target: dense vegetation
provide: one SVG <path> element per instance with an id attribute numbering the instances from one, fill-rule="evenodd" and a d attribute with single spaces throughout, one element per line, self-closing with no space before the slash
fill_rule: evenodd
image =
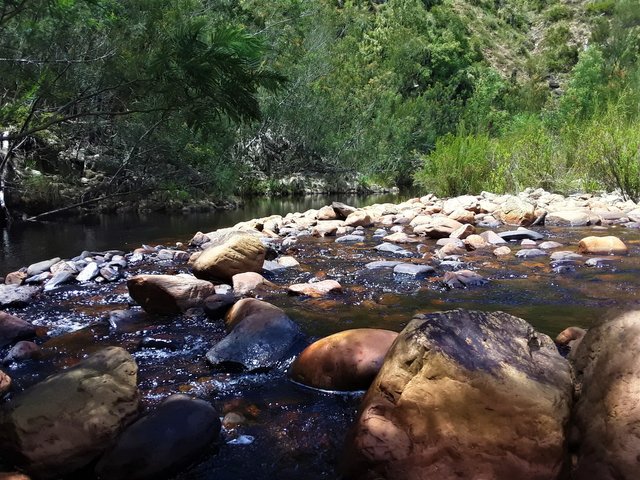
<path id="1" fill-rule="evenodd" d="M 283 189 L 280 180 L 297 172 L 341 176 L 358 171 L 363 181 L 402 185 L 415 182 L 440 194 L 474 193 L 482 190 L 515 191 L 529 185 L 561 191 L 622 188 L 632 198 L 640 197 L 640 11 L 635 0 L 258 0 L 4 0 L 0 9 L 0 119 L 5 143 L 2 179 L 12 197 L 34 196 L 49 204 L 72 202 L 79 193 L 72 185 L 82 185 L 83 198 L 149 188 L 180 198 L 194 194 L 196 186 L 215 195 Z"/>

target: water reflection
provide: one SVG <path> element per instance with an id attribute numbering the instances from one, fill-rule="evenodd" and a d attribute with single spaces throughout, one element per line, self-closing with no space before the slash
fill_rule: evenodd
<path id="1" fill-rule="evenodd" d="M 396 203 L 406 199 L 410 195 L 343 195 L 337 194 L 279 198 L 255 198 L 246 200 L 240 209 L 204 213 L 170 214 L 159 213 L 94 215 L 80 219 L 69 218 L 46 222 L 15 224 L 2 230 L 2 243 L 0 251 L 0 274 L 4 274 L 35 262 L 57 256 L 67 258 L 77 255 L 84 250 L 133 249 L 144 243 L 157 244 L 168 244 L 187 240 L 198 230 L 206 232 L 233 225 L 241 221 L 276 214 L 284 214 L 297 211 L 302 212 L 312 208 L 319 208 L 334 201 L 340 201 L 357 207 L 386 202 Z"/>

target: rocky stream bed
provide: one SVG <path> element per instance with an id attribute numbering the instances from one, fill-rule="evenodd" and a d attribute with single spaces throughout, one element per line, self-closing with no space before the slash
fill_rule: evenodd
<path id="1" fill-rule="evenodd" d="M 397 204 L 378 204 L 359 209 L 338 203 L 316 210 L 250 220 L 225 229 L 198 234 L 176 245 L 144 246 L 134 251 L 83 252 L 73 259 L 53 258 L 7 274 L 0 288 L 0 396 L 0 472 L 0 479 L 41 478 L 309 479 L 538 478 L 542 479 L 633 478 L 639 470 L 640 438 L 633 426 L 638 417 L 640 314 L 622 313 L 637 309 L 640 280 L 640 206 L 615 194 L 562 196 L 529 189 L 517 197 L 487 194 L 443 200 L 430 195 Z"/>

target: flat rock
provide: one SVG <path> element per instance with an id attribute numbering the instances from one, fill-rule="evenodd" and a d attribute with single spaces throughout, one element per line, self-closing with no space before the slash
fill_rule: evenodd
<path id="1" fill-rule="evenodd" d="M 370 262 L 365 265 L 365 268 L 371 270 L 389 268 L 393 268 L 397 265 L 403 262 L 399 261 L 386 261 L 382 260 L 384 261 L 378 261 Z"/>
<path id="2" fill-rule="evenodd" d="M 506 241 L 520 240 L 524 239 L 539 240 L 545 239 L 543 235 L 537 232 L 524 228 L 518 228 L 517 230 L 513 231 L 499 232 L 498 235 L 499 236 Z"/>
<path id="3" fill-rule="evenodd" d="M 336 238 L 335 242 L 338 243 L 351 243 L 364 242 L 365 238 L 363 235 L 362 235 L 348 234 L 350 235 L 346 235 Z"/>
<path id="4" fill-rule="evenodd" d="M 545 224 L 548 225 L 575 227 L 576 226 L 586 226 L 592 224 L 592 215 L 584 211 L 559 211 L 548 213 L 545 219 Z M 597 223 L 599 223 L 598 219 Z"/>
<path id="5" fill-rule="evenodd" d="M 187 275 L 139 275 L 129 279 L 126 284 L 131 297 L 148 313 L 167 314 L 174 314 L 186 311 L 190 308 L 203 306 L 205 298 L 215 294 L 215 288 L 212 283 Z"/>
<path id="6" fill-rule="evenodd" d="M 79 282 L 87 282 L 93 279 L 98 276 L 100 272 L 100 268 L 96 262 L 90 262 L 85 266 L 77 276 L 76 279 Z"/>
<path id="7" fill-rule="evenodd" d="M 587 259 L 584 264 L 589 267 L 602 268 L 615 266 L 617 262 L 615 259 L 609 258 L 597 257 Z"/>
<path id="8" fill-rule="evenodd" d="M 557 251 L 552 253 L 550 257 L 551 261 L 564 260 L 581 260 L 585 257 L 577 253 L 570 251 Z"/>
<path id="9" fill-rule="evenodd" d="M 336 280 L 324 280 L 318 282 L 310 283 L 296 284 L 289 286 L 288 293 L 295 295 L 304 295 L 312 297 L 321 297 L 333 293 L 342 292 L 342 287 Z"/>
<path id="10" fill-rule="evenodd" d="M 548 336 L 538 333 L 525 321 L 502 312 L 491 313 L 458 310 L 417 316 L 400 334 L 388 352 L 382 367 L 361 403 L 360 413 L 347 440 L 344 458 L 345 478 L 422 480 L 427 479 L 513 479 L 546 480 L 558 478 L 563 467 L 566 451 L 565 431 L 569 420 L 572 395 L 571 375 L 567 361 L 560 356 L 553 342 Z"/>
<path id="11" fill-rule="evenodd" d="M 563 246 L 561 243 L 553 241 L 547 241 L 540 243 L 538 246 L 538 248 L 546 250 L 554 249 L 559 248 Z"/>
<path id="12" fill-rule="evenodd" d="M 543 256 L 547 256 L 549 254 L 545 251 L 540 249 L 534 248 L 530 248 L 532 249 L 523 249 L 519 250 L 516 254 L 516 257 L 521 258 L 531 258 Z"/>
<path id="13" fill-rule="evenodd" d="M 467 270 L 460 270 L 458 271 L 446 272 L 443 278 L 443 283 L 449 288 L 465 288 L 473 286 L 481 286 L 487 284 L 488 280 L 473 271 Z"/>
<path id="14" fill-rule="evenodd" d="M 410 236 L 403 232 L 397 232 L 386 236 L 382 239 L 386 242 L 391 242 L 401 244 L 408 244 L 419 243 L 420 241 L 419 239 L 413 236 Z"/>
<path id="15" fill-rule="evenodd" d="M 100 460 L 95 469 L 100 479 L 109 480 L 141 480 L 161 478 L 179 470 L 195 460 L 208 449 L 218 443 L 221 427 L 218 413 L 209 402 L 185 395 L 178 394 L 169 396 L 157 408 L 128 427 L 118 439 L 116 443 Z"/>
<path id="16" fill-rule="evenodd" d="M 423 279 L 435 274 L 435 270 L 433 267 L 426 265 L 420 265 L 405 263 L 400 263 L 394 267 L 393 271 L 394 275 L 401 277 L 410 277 L 414 279 Z"/>

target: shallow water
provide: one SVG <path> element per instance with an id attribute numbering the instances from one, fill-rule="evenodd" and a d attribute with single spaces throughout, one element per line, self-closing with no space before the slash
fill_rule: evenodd
<path id="1" fill-rule="evenodd" d="M 124 282 L 114 284 L 83 286 L 70 285 L 40 296 L 37 302 L 24 309 L 8 309 L 42 327 L 38 341 L 46 354 L 44 360 L 10 365 L 6 370 L 15 380 L 18 392 L 53 372 L 76 363 L 81 356 L 105 345 L 121 345 L 132 353 L 139 365 L 139 384 L 146 408 L 151 408 L 169 394 L 182 392 L 210 400 L 222 413 L 241 412 L 248 420 L 241 427 L 223 433 L 220 447 L 183 472 L 176 479 L 335 479 L 345 434 L 357 411 L 359 397 L 330 394 L 305 388 L 288 381 L 286 371 L 296 352 L 271 372 L 250 374 L 215 370 L 206 364 L 204 353 L 225 335 L 222 319 L 209 319 L 200 313 L 161 318 L 142 315 L 133 321 L 110 326 L 108 312 L 131 307 Z M 389 269 L 370 271 L 364 267 L 367 262 L 396 258 L 372 248 L 382 241 L 373 238 L 371 228 L 363 242 L 352 244 L 336 243 L 334 238 L 304 238 L 289 252 L 300 261 L 300 268 L 289 269 L 267 278 L 284 288 L 264 296 L 265 300 L 281 307 L 302 327 L 308 341 L 350 328 L 375 327 L 399 331 L 418 313 L 463 308 L 486 310 L 502 310 L 526 319 L 541 331 L 554 336 L 569 325 L 588 327 L 599 319 L 640 305 L 640 231 L 618 227 L 596 228 L 538 228 L 547 240 L 555 240 L 566 245 L 558 250 L 575 250 L 579 239 L 591 234 L 620 236 L 629 247 L 629 256 L 616 258 L 612 267 L 592 268 L 579 264 L 574 272 L 559 274 L 550 269 L 549 257 L 495 259 L 491 249 L 470 252 L 463 258 L 470 268 L 489 280 L 487 285 L 465 289 L 446 289 L 441 282 L 443 272 L 437 268 L 437 275 L 422 281 L 398 280 Z M 285 286 L 314 279 L 336 278 L 343 285 L 343 293 L 317 299 L 287 296 Z M 151 258 L 128 269 L 128 277 L 140 272 L 171 273 L 187 272 L 186 265 Z M 186 241 L 195 230 L 210 231 L 211 224 L 197 226 L 177 240 Z M 414 244 L 405 248 L 415 253 L 407 262 L 424 263 Z M 157 341 L 158 348 L 146 348 L 143 343 L 148 337 Z M 423 241 L 433 253 L 436 240 Z M 521 246 L 510 244 L 514 254 Z M 91 478 L 90 472 L 83 472 L 82 478 Z"/>

